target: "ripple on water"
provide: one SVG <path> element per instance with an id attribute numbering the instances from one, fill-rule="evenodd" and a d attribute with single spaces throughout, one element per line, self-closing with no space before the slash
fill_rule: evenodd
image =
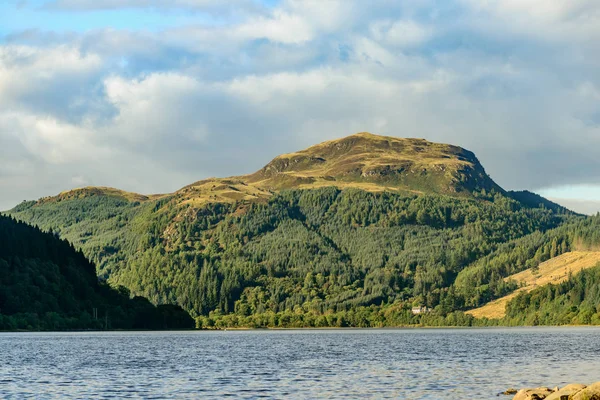
<path id="1" fill-rule="evenodd" d="M 224 397 L 243 398 L 394 398 L 417 399 L 496 398 L 496 394 L 510 387 L 561 385 L 573 381 L 592 382 L 600 379 L 600 329 L 588 328 L 537 329 L 407 330 L 353 330 L 145 333 L 141 332 L 0 334 L 0 398 L 196 398 Z"/>

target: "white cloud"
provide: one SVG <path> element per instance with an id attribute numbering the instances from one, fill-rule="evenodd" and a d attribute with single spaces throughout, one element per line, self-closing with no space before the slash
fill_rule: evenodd
<path id="1" fill-rule="evenodd" d="M 238 16 L 211 24 L 182 25 L 159 32 L 105 29 L 78 34 L 29 33 L 12 37 L 0 46 L 0 190 L 16 189 L 0 208 L 25 197 L 37 197 L 84 184 L 116 186 L 140 192 L 165 192 L 209 175 L 226 175 L 252 172 L 278 153 L 291 151 L 325 140 L 367 130 L 387 135 L 418 137 L 461 145 L 475 151 L 492 176 L 504 187 L 535 189 L 569 183 L 599 183 L 600 101 L 600 27 L 596 2 L 489 1 L 419 2 L 285 1 L 268 11 L 257 13 L 240 8 Z M 213 1 L 169 3 L 160 1 L 78 2 L 63 0 L 53 4 L 55 8 L 105 9 L 155 7 L 212 7 Z"/>
<path id="2" fill-rule="evenodd" d="M 236 35 L 244 39 L 258 39 L 262 38 L 285 44 L 298 44 L 310 41 L 319 35 L 334 31 L 347 23 L 351 15 L 353 7 L 352 3 L 335 0 L 322 1 L 318 0 L 289 0 L 280 7 L 272 11 L 271 15 L 252 18 L 233 29 Z"/>
<path id="3" fill-rule="evenodd" d="M 305 19 L 300 16 L 277 10 L 272 16 L 268 18 L 262 17 L 251 21 L 238 27 L 235 31 L 241 38 L 257 39 L 264 38 L 275 42 L 288 43 L 302 43 L 313 39 L 315 32 L 310 24 Z"/>
<path id="4" fill-rule="evenodd" d="M 568 43 L 574 39 L 582 41 L 590 40 L 595 41 L 592 36 L 600 34 L 600 3 L 592 0 L 555 1 L 533 0 L 463 0 L 471 9 L 477 12 L 478 25 L 491 31 L 512 32 L 541 40 Z"/>
<path id="5" fill-rule="evenodd" d="M 389 45 L 403 47 L 409 47 L 418 45 L 429 39 L 433 34 L 433 30 L 430 28 L 411 20 L 382 20 L 371 23 L 370 31 L 374 39 L 380 42 L 383 42 Z"/>
<path id="6" fill-rule="evenodd" d="M 192 100 L 202 95 L 206 89 L 196 80 L 187 76 L 173 73 L 166 74 L 152 74 L 139 79 L 129 80 L 114 76 L 109 78 L 105 82 L 107 100 L 118 110 L 118 114 L 111 123 L 110 134 L 119 136 L 125 140 L 136 142 L 144 142 L 157 137 L 174 136 L 182 136 L 195 141 L 200 141 L 206 134 L 206 130 L 201 121 L 194 117 L 201 115 L 201 111 L 196 108 L 200 105 Z"/>
<path id="7" fill-rule="evenodd" d="M 39 48 L 28 46 L 11 45 L 7 46 L 0 46 L 0 107 L 27 107 L 44 104 L 52 109 L 54 100 L 62 101 L 69 93 L 73 96 L 68 100 L 75 101 L 80 87 L 94 80 L 102 68 L 104 62 L 97 54 L 83 54 L 76 48 L 64 45 L 48 48 Z M 69 107 L 69 103 L 63 106 Z"/>
<path id="8" fill-rule="evenodd" d="M 249 76 L 239 79 L 235 79 L 226 86 L 228 91 L 234 95 L 240 96 L 247 100 L 260 103 L 264 103 L 271 100 L 280 101 L 282 96 L 288 97 L 293 96 L 318 95 L 322 94 L 333 78 L 331 73 L 327 74 L 322 71 L 315 70 L 303 74 L 291 73 L 284 73 L 272 74 L 264 76 Z"/>
<path id="9" fill-rule="evenodd" d="M 105 150 L 94 145 L 94 132 L 85 126 L 66 123 L 49 116 L 44 117 L 31 114 L 11 112 L 0 113 L 0 131 L 17 137 L 30 154 L 50 164 L 62 164 L 76 162 L 88 162 L 93 161 Z"/>
<path id="10" fill-rule="evenodd" d="M 559 1 L 535 0 L 489 0 L 483 1 L 469 0 L 470 5 L 475 8 L 491 10 L 496 13 L 501 15 L 514 17 L 524 15 L 532 19 L 550 22 L 560 21 L 572 17 L 578 17 L 584 12 L 594 8 L 593 3 L 587 0 L 572 0 L 567 2 Z"/>

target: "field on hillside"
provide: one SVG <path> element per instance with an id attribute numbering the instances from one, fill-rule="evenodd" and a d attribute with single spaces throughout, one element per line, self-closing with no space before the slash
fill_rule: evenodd
<path id="1" fill-rule="evenodd" d="M 519 284 L 520 288 L 509 294 L 503 297 L 493 301 L 481 307 L 469 311 L 466 313 L 478 318 L 499 319 L 504 317 L 506 313 L 506 304 L 521 292 L 529 292 L 540 286 L 548 284 L 557 284 L 566 281 L 570 273 L 575 274 L 582 270 L 596 266 L 600 259 L 600 252 L 594 251 L 572 251 L 551 259 L 539 265 L 538 269 L 529 269 L 505 278 L 505 281 L 513 280 Z"/>

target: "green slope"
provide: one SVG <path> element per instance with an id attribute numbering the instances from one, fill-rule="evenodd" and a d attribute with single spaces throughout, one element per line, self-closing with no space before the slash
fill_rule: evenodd
<path id="1" fill-rule="evenodd" d="M 590 219 L 574 214 L 531 193 L 507 193 L 491 181 L 473 154 L 454 146 L 436 144 L 416 139 L 401 139 L 359 134 L 279 157 L 254 175 L 198 182 L 169 195 L 143 197 L 110 189 L 89 188 L 23 204 L 10 211 L 16 218 L 53 230 L 72 243 L 97 264 L 99 276 L 114 286 L 121 285 L 157 304 L 178 303 L 205 325 L 236 326 L 325 326 L 334 325 L 373 326 L 418 323 L 470 324 L 473 320 L 455 312 L 476 307 L 515 289 L 501 278 L 537 265 L 580 244 L 582 235 L 597 228 Z M 410 308 L 419 304 L 436 310 L 425 316 L 412 316 Z"/>
<path id="2" fill-rule="evenodd" d="M 7 217 L 0 215 L 0 330 L 28 329 L 32 330 L 97 329 L 143 329 L 188 328 L 193 327 L 193 321 L 181 308 L 174 306 L 154 306 L 141 296 L 130 300 L 128 290 L 122 287 L 116 290 L 98 282 L 94 265 L 87 260 L 82 253 L 77 251 L 67 242 L 59 239 L 52 233 L 44 233 L 35 228 Z"/>
<path id="3" fill-rule="evenodd" d="M 600 265 L 594 268 L 584 270 L 573 276 L 563 283 L 546 285 L 527 293 L 520 294 L 507 304 L 506 310 L 507 314 L 502 323 L 509 325 L 585 325 L 589 324 L 600 325 Z"/>
<path id="4" fill-rule="evenodd" d="M 22 206 L 13 211 L 16 217 L 56 231 L 79 247 L 99 265 L 99 273 L 114 285 L 123 285 L 156 303 L 175 302 L 197 316 L 216 312 L 222 314 L 234 313 L 243 317 L 271 312 L 319 315 L 394 304 L 406 309 L 417 303 L 440 308 L 443 313 L 481 304 L 509 289 L 496 284 L 512 271 L 496 261 L 496 253 L 513 254 L 518 241 L 525 248 L 521 264 L 509 264 L 514 268 L 529 268 L 549 257 L 552 240 L 548 242 L 548 254 L 541 249 L 552 236 L 548 230 L 570 221 L 580 221 L 581 217 L 560 213 L 544 208 L 530 208 L 499 194 L 490 201 L 434 195 L 408 195 L 324 188 L 320 189 L 285 191 L 275 195 L 265 202 L 241 202 L 234 204 L 207 204 L 202 207 L 180 206 L 175 200 L 164 199 L 138 203 L 98 196 L 59 202 Z M 560 251 L 568 251 L 572 239 L 567 235 L 560 238 Z M 486 270 L 496 263 L 500 266 L 495 275 Z"/>

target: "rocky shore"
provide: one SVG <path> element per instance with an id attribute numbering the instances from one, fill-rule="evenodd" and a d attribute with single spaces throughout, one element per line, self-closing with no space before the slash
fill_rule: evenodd
<path id="1" fill-rule="evenodd" d="M 597 382 L 588 386 L 581 384 L 571 384 L 567 385 L 562 388 L 555 387 L 554 389 L 544 387 L 516 390 L 510 389 L 503 393 L 509 395 L 515 394 L 512 400 L 600 400 L 600 382 Z"/>

